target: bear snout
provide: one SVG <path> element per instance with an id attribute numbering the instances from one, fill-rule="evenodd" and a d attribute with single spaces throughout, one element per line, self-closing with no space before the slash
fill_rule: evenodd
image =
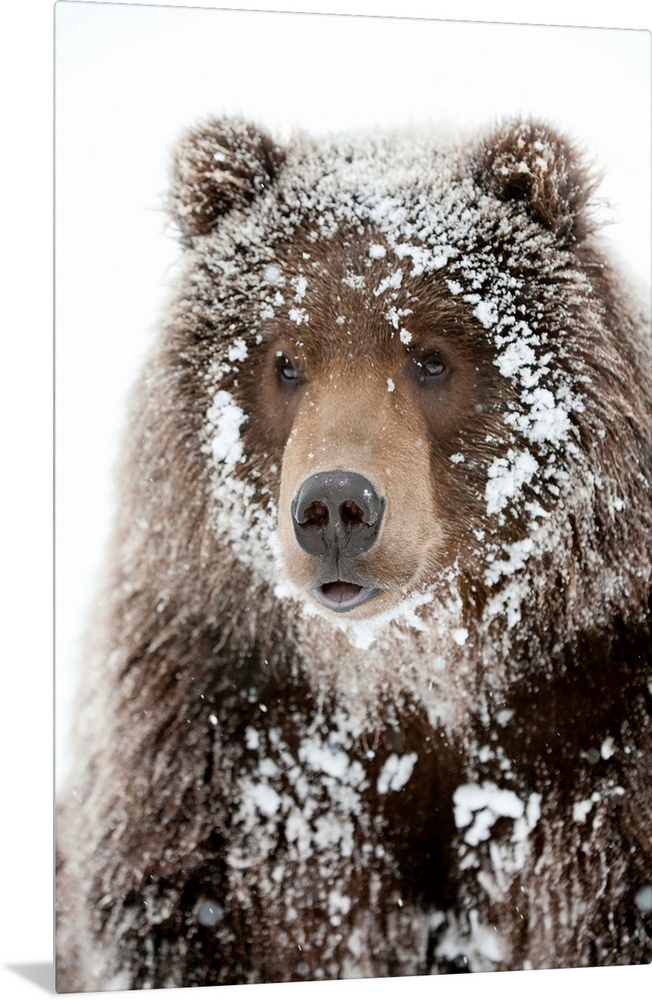
<path id="1" fill-rule="evenodd" d="M 342 469 L 317 473 L 307 478 L 298 489 L 291 506 L 291 517 L 296 541 L 304 552 L 319 560 L 318 584 L 310 588 L 311 595 L 324 607 L 337 612 L 348 612 L 367 602 L 378 593 L 378 589 L 359 576 L 357 559 L 371 549 L 376 543 L 383 521 L 385 502 L 369 479 L 359 473 Z"/>

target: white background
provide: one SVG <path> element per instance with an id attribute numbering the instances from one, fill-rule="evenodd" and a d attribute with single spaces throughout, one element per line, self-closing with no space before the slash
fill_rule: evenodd
<path id="1" fill-rule="evenodd" d="M 57 7 L 56 475 L 57 553 L 57 666 L 63 736 L 78 636 L 106 532 L 110 508 L 110 474 L 126 393 L 161 310 L 177 252 L 160 209 L 168 150 L 179 130 L 202 114 L 242 112 L 284 135 L 297 123 L 315 131 L 431 119 L 481 125 L 505 113 L 535 113 L 585 141 L 607 173 L 603 192 L 611 201 L 611 235 L 638 276 L 649 281 L 650 181 L 650 35 L 646 32 L 415 22 L 406 17 L 522 19 L 525 4 L 404 2 L 397 3 L 280 3 L 286 9 L 401 15 L 401 20 L 251 13 L 109 4 L 63 3 Z M 8 801 L 4 808 L 0 982 L 7 997 L 39 995 L 37 964 L 50 961 L 52 924 L 52 699 L 51 520 L 52 502 L 51 189 L 51 4 L 33 0 L 10 14 L 3 36 L 3 187 L 11 228 L 3 240 L 8 311 L 3 358 L 3 523 L 8 555 L 3 606 L 10 639 L 3 665 L 4 698 L 3 753 Z M 524 990 L 626 988 L 643 994 L 652 981 L 649 969 L 445 978 L 436 984 L 440 996 L 518 995 Z M 638 4 L 619 3 L 615 23 L 605 5 L 568 2 L 545 5 L 547 22 L 645 27 Z M 399 983 L 263 987 L 263 995 L 347 995 L 352 990 L 389 995 Z M 432 980 L 409 980 L 409 990 L 432 990 Z M 237 988 L 236 996 L 260 995 L 262 989 Z"/>

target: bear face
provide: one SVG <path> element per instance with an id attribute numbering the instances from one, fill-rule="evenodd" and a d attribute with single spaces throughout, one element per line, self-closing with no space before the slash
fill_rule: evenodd
<path id="1" fill-rule="evenodd" d="M 177 154 L 170 208 L 190 250 L 186 296 L 192 313 L 179 319 L 197 334 L 197 316 L 206 324 L 201 340 L 204 401 L 204 451 L 211 457 L 215 526 L 268 583 L 285 574 L 295 597 L 331 617 L 353 621 L 391 614 L 409 594 L 450 590 L 451 580 L 491 618 L 498 612 L 513 625 L 521 615 L 512 572 L 528 564 L 534 569 L 524 589 L 560 591 L 560 575 L 583 590 L 577 605 L 595 604 L 587 575 L 554 554 L 578 550 L 570 541 L 579 531 L 621 537 L 620 512 L 629 501 L 610 475 L 611 400 L 594 391 L 607 367 L 628 393 L 638 376 L 610 328 L 613 292 L 605 286 L 602 261 L 590 241 L 589 201 L 594 185 L 571 146 L 544 126 L 515 122 L 471 146 L 449 147 L 436 135 L 412 137 L 407 151 L 401 135 L 338 139 L 321 145 L 303 137 L 284 150 L 243 122 L 212 122 L 182 141 Z M 620 453 L 633 476 L 640 466 L 643 412 L 621 431 Z M 599 358 L 590 352 L 598 328 L 601 332 Z"/>

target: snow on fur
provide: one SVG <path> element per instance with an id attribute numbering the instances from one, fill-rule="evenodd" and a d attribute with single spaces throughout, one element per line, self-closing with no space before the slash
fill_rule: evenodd
<path id="1" fill-rule="evenodd" d="M 124 485 L 126 501 L 116 533 L 80 738 L 80 763 L 61 811 L 61 979 L 66 989 L 138 988 L 649 961 L 652 956 L 649 837 L 650 675 L 643 662 L 644 604 L 651 576 L 646 331 L 622 280 L 593 236 L 587 206 L 593 187 L 568 144 L 545 126 L 518 121 L 468 139 L 428 129 L 313 138 L 299 133 L 283 148 L 253 126 L 231 120 L 206 123 L 181 139 L 174 163 L 170 208 L 185 247 L 184 269 L 160 346 L 141 384 Z M 484 438 L 449 447 L 435 493 L 444 520 L 472 488 L 464 542 L 454 559 L 432 560 L 427 580 L 376 615 L 354 621 L 316 609 L 286 573 L 278 539 L 279 485 L 295 425 L 277 447 L 284 414 L 264 411 L 260 358 L 271 331 L 291 329 L 290 348 L 328 342 L 328 330 L 362 338 L 360 317 L 375 309 L 377 338 L 408 354 L 414 348 L 419 289 L 436 286 L 473 332 L 491 389 Z M 400 406 L 399 379 L 383 375 L 383 406 Z M 336 304 L 324 319 L 324 288 Z M 337 269 L 322 263 L 334 248 Z M 92 745 L 93 766 L 81 763 Z"/>
<path id="2" fill-rule="evenodd" d="M 555 248 L 555 235 L 525 220 L 478 188 L 464 170 L 467 148 L 426 129 L 405 139 L 404 133 L 346 135 L 319 142 L 303 134 L 296 135 L 279 176 L 253 213 L 244 209 L 225 216 L 216 232 L 201 238 L 195 251 L 205 263 L 197 280 L 229 284 L 229 302 L 221 304 L 223 328 L 240 329 L 243 308 L 251 319 L 246 335 L 251 343 L 259 337 L 258 324 L 283 314 L 299 325 L 309 322 L 310 294 L 307 274 L 320 258 L 300 265 L 300 274 L 285 278 L 283 262 L 274 259 L 274 246 L 289 243 L 308 218 L 313 227 L 308 236 L 315 246 L 338 238 L 339 230 L 373 225 L 383 239 L 370 245 L 369 257 L 385 266 L 387 275 L 369 291 L 386 302 L 392 327 L 411 310 L 399 297 L 404 278 L 444 271 L 450 292 L 469 304 L 495 348 L 494 364 L 515 390 L 504 416 L 504 438 L 487 469 L 486 492 L 488 523 L 484 546 L 485 580 L 497 590 L 487 608 L 484 628 L 491 630 L 493 617 L 508 614 L 512 627 L 521 617 L 519 606 L 534 584 L 525 576 L 529 559 L 567 547 L 565 507 L 602 489 L 586 456 L 577 446 L 584 393 L 591 376 L 582 367 L 553 364 L 556 354 L 564 352 L 564 328 L 570 319 L 566 302 L 587 300 L 585 323 L 592 321 L 590 281 L 569 250 Z M 266 498 L 262 505 L 231 476 L 232 466 L 215 461 L 214 481 L 219 531 L 229 536 L 241 556 L 268 576 L 270 551 L 279 552 L 274 539 L 274 506 Z M 522 525 L 521 539 L 502 542 L 502 530 L 508 516 L 529 506 L 532 513 Z M 534 141 L 540 151 L 540 165 L 554 161 L 554 146 L 542 132 Z M 454 609 L 448 629 L 463 628 L 454 591 L 443 603 Z M 555 529 L 556 514 L 528 498 L 554 496 L 561 527 Z M 400 626 L 401 608 L 393 615 L 384 615 L 372 629 Z M 490 251 L 495 232 L 511 251 L 499 260 Z M 446 572 L 428 588 L 440 600 L 449 587 Z M 208 409 L 203 441 L 214 433 L 214 401 Z M 236 247 L 246 247 L 248 268 L 235 267 Z M 350 274 L 346 282 L 364 290 L 365 275 Z M 217 399 L 221 397 L 220 381 L 208 372 Z M 352 641 L 359 646 L 360 626 L 349 629 Z M 531 298 L 536 293 L 529 313 L 522 304 L 524 296 Z M 401 330 L 401 339 L 409 344 L 410 333 Z M 545 549 L 537 551 L 536 540 L 545 541 Z M 245 532 L 244 524 L 255 525 L 257 530 Z M 195 271 L 194 255 L 187 266 Z M 283 574 L 278 560 L 274 573 Z M 200 298 L 210 292 L 199 287 Z"/>

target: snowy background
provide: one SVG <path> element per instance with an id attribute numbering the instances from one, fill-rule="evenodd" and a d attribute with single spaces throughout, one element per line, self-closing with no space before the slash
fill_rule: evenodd
<path id="1" fill-rule="evenodd" d="M 387 18 L 208 10 L 202 0 L 171 7 L 64 2 L 56 3 L 56 344 L 56 620 L 58 777 L 66 767 L 65 739 L 79 640 L 111 518 L 111 473 L 128 390 L 151 339 L 174 272 L 177 250 L 161 210 L 169 149 L 182 127 L 206 113 L 243 113 L 284 136 L 297 124 L 314 131 L 431 120 L 474 125 L 515 113 L 540 115 L 583 141 L 606 171 L 602 193 L 612 203 L 610 235 L 637 275 L 650 281 L 650 36 L 648 31 L 471 23 L 472 17 L 503 21 L 524 16 L 524 4 L 455 2 L 323 2 L 283 3 L 283 7 L 395 16 Z M 25 665 L 18 694 L 11 691 L 6 758 L 38 750 L 48 724 L 37 698 L 47 687 L 47 594 L 36 660 L 25 660 L 24 644 L 31 644 L 32 600 L 41 600 L 47 561 L 37 524 L 50 513 L 31 507 L 33 466 L 48 462 L 48 383 L 40 378 L 47 359 L 48 317 L 41 314 L 49 296 L 47 263 L 37 291 L 23 262 L 40 254 L 33 233 L 47 234 L 48 206 L 42 195 L 51 185 L 48 136 L 40 135 L 45 147 L 24 156 L 20 166 L 27 183 L 24 193 L 10 193 L 8 209 L 16 212 L 16 238 L 4 247 L 18 266 L 5 285 L 18 306 L 9 319 L 9 330 L 24 330 L 27 317 L 34 335 L 21 338 L 21 357 L 5 369 L 23 391 L 9 395 L 7 430 L 29 410 L 30 422 L 11 497 L 31 530 L 22 532 L 4 520 L 21 571 L 9 577 L 17 610 L 26 602 L 30 613 L 15 616 L 18 638 L 10 647 L 10 664 Z M 35 778 L 10 767 L 12 786 L 21 790 L 11 844 L 3 851 L 16 868 L 14 847 L 30 851 L 30 862 L 7 906 L 2 938 L 10 959 L 27 967 L 48 953 L 16 945 L 17 935 L 42 942 L 51 907 L 50 858 L 34 860 L 39 836 L 42 849 L 50 834 L 49 805 L 33 819 L 30 808 Z M 24 5 L 22 33 L 4 32 L 5 94 L 21 96 L 11 150 L 26 148 L 49 124 L 41 105 L 49 87 L 47 18 L 52 16 L 51 0 Z M 562 22 L 643 25 L 639 4 L 586 4 L 570 1 L 546 4 L 545 18 Z M 443 997 L 480 996 L 475 977 L 454 977 L 437 985 Z M 522 978 L 500 977 L 501 995 L 518 996 Z M 10 996 L 31 995 L 31 983 L 12 974 Z M 605 969 L 599 981 L 619 988 L 624 973 Z M 539 975 L 527 974 L 528 992 L 538 996 Z M 433 15 L 466 19 L 458 22 L 409 20 Z M 13 869 L 2 883 L 9 893 L 17 880 Z M 2 164 L 12 170 L 19 160 L 15 153 Z M 14 627 L 13 603 L 7 603 L 7 622 Z M 482 996 L 491 995 L 492 987 L 483 976 Z M 41 101 L 32 120 L 35 88 Z M 26 396 L 24 372 L 32 373 Z M 590 989 L 591 971 L 580 982 Z M 310 987 L 292 987 L 298 997 Z M 427 980 L 409 987 L 427 989 Z M 339 997 L 350 987 L 334 987 Z"/>

